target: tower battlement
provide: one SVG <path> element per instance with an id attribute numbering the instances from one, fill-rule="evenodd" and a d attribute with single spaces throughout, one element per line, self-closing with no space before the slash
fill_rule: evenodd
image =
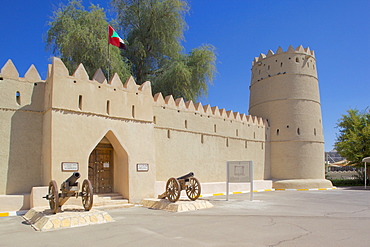
<path id="1" fill-rule="evenodd" d="M 303 74 L 311 76 L 317 79 L 316 63 L 315 52 L 308 47 L 304 49 L 302 45 L 300 45 L 295 50 L 291 44 L 285 53 L 282 48 L 279 46 L 275 54 L 272 50 L 267 51 L 267 55 L 261 53 L 259 57 L 255 57 L 252 63 L 252 71 L 251 86 L 255 83 L 259 82 L 271 77 L 278 76 L 286 74 Z"/>

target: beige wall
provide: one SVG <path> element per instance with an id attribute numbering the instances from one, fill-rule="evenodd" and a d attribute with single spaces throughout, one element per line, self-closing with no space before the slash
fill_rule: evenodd
<path id="1" fill-rule="evenodd" d="M 155 138 L 157 170 L 157 181 L 165 181 L 171 177 L 178 177 L 192 171 L 199 180 L 204 183 L 226 181 L 226 162 L 234 160 L 253 160 L 255 165 L 254 174 L 257 180 L 269 179 L 269 165 L 265 160 L 266 144 L 266 138 L 269 138 L 269 131 L 262 119 L 258 119 L 231 111 L 227 112 L 223 109 L 220 110 L 216 107 L 204 106 L 190 102 L 184 103 L 182 99 L 173 100 L 172 96 L 165 99 L 159 94 L 155 96 L 154 119 L 155 117 Z"/>
<path id="2" fill-rule="evenodd" d="M 44 83 L 40 79 L 33 66 L 28 70 L 24 78 L 20 78 L 16 69 L 10 59 L 1 70 L 0 77 L 0 134 L 1 138 L 0 147 L 0 194 L 22 194 L 29 193 L 31 188 L 42 184 L 41 172 L 42 174 L 41 158 L 42 142 L 40 137 L 42 136 L 43 104 Z M 16 97 L 18 91 L 20 96 Z"/>

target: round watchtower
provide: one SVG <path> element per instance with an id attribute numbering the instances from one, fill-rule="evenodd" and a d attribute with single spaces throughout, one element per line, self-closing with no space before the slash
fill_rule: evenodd
<path id="1" fill-rule="evenodd" d="M 324 141 L 322 127 L 322 119 L 315 54 L 311 49 L 300 46 L 295 50 L 291 45 L 285 53 L 280 47 L 274 54 L 270 49 L 266 55 L 262 54 L 252 62 L 252 75 L 250 89 L 250 97 L 249 114 L 265 118 L 270 126 L 270 154 L 271 176 L 274 182 L 274 189 L 296 188 L 294 189 L 325 188 L 332 187 L 331 181 L 325 180 L 324 161 Z"/>

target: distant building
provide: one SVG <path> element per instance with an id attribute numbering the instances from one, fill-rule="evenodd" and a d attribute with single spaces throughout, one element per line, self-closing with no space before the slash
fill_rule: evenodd
<path id="1" fill-rule="evenodd" d="M 328 152 L 325 152 L 325 159 L 326 163 L 335 163 L 346 159 L 342 157 L 341 157 L 338 152 L 334 149 Z"/>

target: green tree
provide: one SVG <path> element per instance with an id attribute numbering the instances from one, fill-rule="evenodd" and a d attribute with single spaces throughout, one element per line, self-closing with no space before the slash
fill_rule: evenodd
<path id="1" fill-rule="evenodd" d="M 362 159 L 366 157 L 370 156 L 370 113 L 362 112 L 362 113 L 357 110 L 352 109 L 348 110 L 346 115 L 342 115 L 342 117 L 337 124 L 337 128 L 339 129 L 339 134 L 335 143 L 335 147 L 340 155 L 348 160 L 352 164 L 358 166 L 363 166 Z"/>
<path id="2" fill-rule="evenodd" d="M 109 47 L 110 51 L 110 64 L 108 61 L 108 51 L 107 28 L 108 24 L 104 10 L 98 6 L 91 4 L 89 8 L 90 11 L 85 10 L 80 0 L 70 0 L 67 5 L 61 4 L 59 8 L 53 12 L 52 20 L 48 23 L 50 27 L 46 36 L 47 50 L 52 50 L 52 53 L 60 58 L 64 62 L 70 73 L 73 73 L 79 64 L 82 63 L 91 78 L 97 69 L 101 68 L 106 76 L 109 68 L 111 76 L 115 71 L 124 82 L 130 75 L 130 70 L 128 65 L 121 56 L 119 48 L 112 46 Z"/>
<path id="3" fill-rule="evenodd" d="M 183 53 L 184 49 L 180 42 L 184 41 L 183 33 L 186 27 L 184 17 L 189 9 L 187 2 L 182 0 L 112 0 L 112 5 L 117 14 L 118 21 L 129 44 L 128 50 L 123 52 L 124 56 L 132 63 L 132 68 L 133 74 L 139 84 L 148 80 L 152 82 L 153 89 L 153 93 L 161 92 L 165 95 L 172 94 L 175 98 L 182 97 L 188 100 L 194 100 L 203 94 L 207 94 L 208 84 L 211 83 L 216 72 L 215 62 L 216 58 L 215 54 L 214 47 L 210 45 L 202 45 L 201 47 L 194 49 L 188 54 Z"/>

